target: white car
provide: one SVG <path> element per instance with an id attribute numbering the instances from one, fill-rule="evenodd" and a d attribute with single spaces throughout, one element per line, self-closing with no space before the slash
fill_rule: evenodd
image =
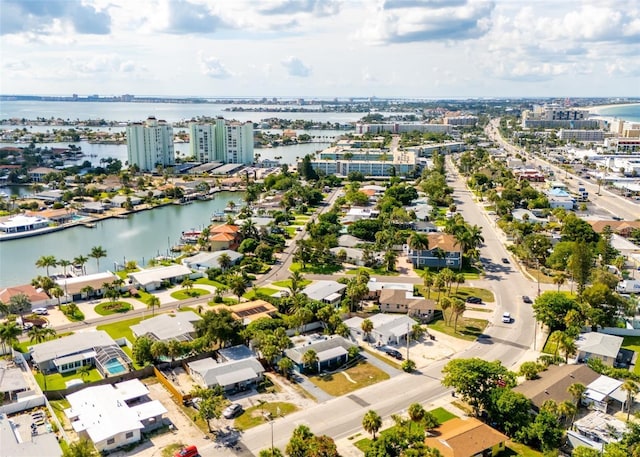
<path id="1" fill-rule="evenodd" d="M 39 307 L 41 308 L 35 308 L 33 311 L 34 314 L 41 315 L 48 315 L 48 309 L 44 307 Z"/>
<path id="2" fill-rule="evenodd" d="M 509 312 L 504 312 L 502 316 L 502 322 L 505 323 L 511 323 L 512 319 L 512 318 Z"/>

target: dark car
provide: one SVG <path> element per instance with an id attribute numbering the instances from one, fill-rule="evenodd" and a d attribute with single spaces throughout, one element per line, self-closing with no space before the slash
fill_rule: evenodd
<path id="1" fill-rule="evenodd" d="M 508 258 L 502 258 L 501 260 L 503 264 L 508 264 L 510 263 Z"/>
<path id="2" fill-rule="evenodd" d="M 226 408 L 225 409 L 222 414 L 224 418 L 229 419 L 233 418 L 242 412 L 243 409 L 241 405 L 237 403 L 233 403 Z"/>
<path id="3" fill-rule="evenodd" d="M 532 301 L 530 297 L 525 295 L 525 296 L 522 297 L 524 303 L 529 304 L 533 303 L 532 302 Z"/>
<path id="4" fill-rule="evenodd" d="M 475 304 L 481 304 L 482 302 L 481 298 L 474 296 L 470 296 L 466 298 L 466 302 L 468 303 Z"/>
<path id="5" fill-rule="evenodd" d="M 402 354 L 398 351 L 394 349 L 387 349 L 385 352 L 386 354 L 399 360 L 402 360 L 403 358 Z"/>

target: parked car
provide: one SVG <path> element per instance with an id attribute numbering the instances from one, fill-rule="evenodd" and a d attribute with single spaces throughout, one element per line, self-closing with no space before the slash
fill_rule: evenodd
<path id="1" fill-rule="evenodd" d="M 522 297 L 523 302 L 527 304 L 531 304 L 532 302 L 532 301 L 530 297 L 525 295 L 525 296 Z"/>
<path id="2" fill-rule="evenodd" d="M 505 323 L 511 323 L 512 319 L 512 318 L 509 312 L 504 312 L 502 316 L 502 322 Z"/>
<path id="3" fill-rule="evenodd" d="M 501 260 L 503 264 L 508 264 L 510 263 L 508 258 L 504 258 L 504 256 Z"/>
<path id="4" fill-rule="evenodd" d="M 174 453 L 174 457 L 195 457 L 199 456 L 198 450 L 196 446 L 195 445 L 191 445 L 183 448 L 179 450 Z"/>
<path id="5" fill-rule="evenodd" d="M 48 315 L 48 309 L 44 307 L 39 307 L 41 308 L 35 308 L 33 311 L 34 314 L 41 315 Z"/>
<path id="6" fill-rule="evenodd" d="M 394 349 L 387 349 L 385 352 L 386 354 L 399 360 L 402 360 L 403 358 L 402 354 L 398 351 Z"/>
<path id="7" fill-rule="evenodd" d="M 228 419 L 232 419 L 233 418 L 241 413 L 243 409 L 241 405 L 237 403 L 233 403 L 226 408 L 225 409 L 222 414 L 224 418 Z"/>
<path id="8" fill-rule="evenodd" d="M 474 296 L 470 296 L 466 298 L 466 302 L 468 303 L 475 304 L 481 304 L 482 302 L 481 298 Z"/>

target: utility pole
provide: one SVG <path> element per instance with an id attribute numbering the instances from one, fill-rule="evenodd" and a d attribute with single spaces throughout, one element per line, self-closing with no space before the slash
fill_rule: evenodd
<path id="1" fill-rule="evenodd" d="M 407 325 L 408 330 L 407 335 L 407 360 L 411 359 L 410 358 L 409 356 L 410 338 L 411 328 L 409 322 Z"/>

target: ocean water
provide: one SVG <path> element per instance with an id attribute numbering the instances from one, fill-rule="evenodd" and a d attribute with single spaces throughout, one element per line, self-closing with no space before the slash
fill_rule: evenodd
<path id="1" fill-rule="evenodd" d="M 621 105 L 604 108 L 599 108 L 594 112 L 601 116 L 622 119 L 629 121 L 636 122 L 640 122 L 640 104 L 624 104 L 626 105 Z"/>

